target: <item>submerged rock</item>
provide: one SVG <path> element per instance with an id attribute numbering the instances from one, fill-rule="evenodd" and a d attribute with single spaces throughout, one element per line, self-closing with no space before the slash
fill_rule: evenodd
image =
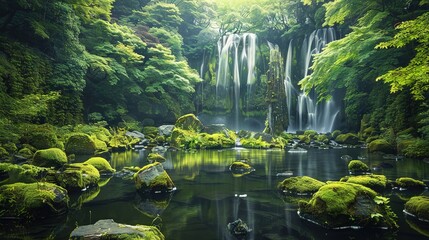
<path id="1" fill-rule="evenodd" d="M 231 234 L 239 239 L 242 239 L 247 236 L 246 235 L 252 231 L 252 229 L 250 229 L 246 223 L 239 218 L 239 219 L 236 220 L 230 223 L 228 223 L 227 228 L 228 230 Z"/>
<path id="2" fill-rule="evenodd" d="M 50 149 L 38 150 L 35 154 L 32 163 L 34 165 L 42 167 L 50 167 L 59 168 L 63 166 L 63 165 L 67 163 L 67 157 L 65 153 L 61 149 L 57 148 L 48 148 Z"/>
<path id="3" fill-rule="evenodd" d="M 123 239 L 146 240 L 164 240 L 165 238 L 163 234 L 159 230 L 159 229 L 153 226 L 137 225 L 132 225 L 120 224 L 115 222 L 111 219 L 97 221 L 94 225 L 88 225 L 80 226 L 73 230 L 70 236 L 70 240 L 99 239 Z"/>
<path id="4" fill-rule="evenodd" d="M 65 189 L 52 183 L 39 182 L 37 183 L 17 183 L 5 185 L 0 187 L 0 218 L 29 220 L 42 219 L 61 214 L 67 211 L 68 207 L 69 198 Z"/>
<path id="5" fill-rule="evenodd" d="M 298 213 L 300 217 L 329 229 L 355 228 L 368 227 L 397 228 L 396 216 L 388 204 L 390 199 L 384 197 L 378 196 L 376 192 L 364 186 L 357 184 L 341 182 L 333 182 L 321 187 L 312 197 L 309 201 L 300 201 Z"/>
<path id="6" fill-rule="evenodd" d="M 317 192 L 322 186 L 326 185 L 325 183 L 310 177 L 306 176 L 298 176 L 296 177 L 292 177 L 284 179 L 283 181 L 278 184 L 278 188 L 285 193 L 291 193 L 301 195 L 307 194 L 311 194 Z"/>
<path id="7" fill-rule="evenodd" d="M 420 220 L 422 221 L 429 222 L 429 197 L 427 196 L 416 196 L 411 198 L 408 202 L 406 202 L 404 210 L 405 213 L 416 217 Z"/>
<path id="8" fill-rule="evenodd" d="M 244 175 L 248 174 L 253 171 L 255 171 L 256 170 L 247 163 L 248 162 L 240 161 L 236 161 L 230 165 L 229 169 L 233 174 L 236 177 L 240 177 Z"/>
<path id="9" fill-rule="evenodd" d="M 152 192 L 157 193 L 170 192 L 175 190 L 175 186 L 173 182 L 170 177 L 164 169 L 162 163 L 156 162 L 151 164 L 147 165 L 142 168 L 134 175 L 134 179 L 137 190 Z"/>

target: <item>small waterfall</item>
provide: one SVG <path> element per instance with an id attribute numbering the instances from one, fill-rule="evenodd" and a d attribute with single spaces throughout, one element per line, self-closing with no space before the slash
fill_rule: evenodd
<path id="1" fill-rule="evenodd" d="M 292 109 L 292 100 L 296 97 L 292 94 L 294 94 L 296 90 L 294 89 L 291 78 L 292 78 L 292 56 L 293 58 L 292 50 L 293 52 L 292 43 L 292 39 L 289 43 L 288 49 L 286 57 L 285 70 L 285 77 L 284 81 L 286 97 L 287 101 L 288 114 L 289 118 L 293 115 L 291 115 Z M 293 121 L 289 121 L 289 129 L 296 129 L 295 124 Z"/>
<path id="2" fill-rule="evenodd" d="M 218 49 L 219 59 L 216 80 L 216 94 L 218 99 L 222 97 L 228 98 L 232 95 L 233 107 L 232 111 L 234 118 L 234 128 L 238 130 L 241 108 L 240 110 L 241 102 L 242 97 L 241 90 L 241 81 L 244 80 L 247 86 L 247 94 L 251 94 L 251 87 L 255 82 L 256 78 L 255 76 L 256 54 L 256 35 L 251 33 L 247 33 L 242 35 L 232 34 L 225 36 L 218 41 Z M 250 99 L 248 95 L 246 99 Z"/>
<path id="3" fill-rule="evenodd" d="M 321 132 L 329 132 L 333 130 L 335 119 L 339 112 L 333 110 L 337 108 L 333 100 L 318 102 L 316 98 L 306 94 L 305 95 L 305 89 L 298 95 L 297 108 L 297 115 L 296 119 L 298 122 L 298 129 L 297 129 L 292 120 L 289 129 L 291 130 L 299 130 L 312 129 Z M 335 40 L 335 32 L 333 28 L 327 28 L 323 29 L 319 29 L 314 31 L 307 37 L 303 41 L 301 52 L 304 66 L 303 67 L 303 78 L 307 77 L 311 73 L 310 69 L 313 59 L 313 55 L 321 52 L 326 45 L 326 44 Z M 286 69 L 286 79 L 290 74 L 290 70 Z M 289 47 L 287 59 L 288 60 L 291 47 L 289 43 Z M 312 95 L 315 95 L 314 90 L 311 89 Z M 289 99 L 288 102 L 288 106 L 293 106 L 289 104 Z"/>

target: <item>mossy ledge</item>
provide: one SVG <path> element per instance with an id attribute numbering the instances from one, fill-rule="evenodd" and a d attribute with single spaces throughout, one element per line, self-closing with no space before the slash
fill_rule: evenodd
<path id="1" fill-rule="evenodd" d="M 405 204 L 404 213 L 414 216 L 420 220 L 422 221 L 429 222 L 429 196 L 416 196 L 414 197 L 413 197 Z"/>

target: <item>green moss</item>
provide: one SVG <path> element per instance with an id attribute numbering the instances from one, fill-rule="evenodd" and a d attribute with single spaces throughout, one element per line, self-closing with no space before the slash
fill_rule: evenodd
<path id="1" fill-rule="evenodd" d="M 369 172 L 370 170 L 367 164 L 366 164 L 359 160 L 351 160 L 348 165 L 348 169 L 350 173 L 356 174 Z"/>
<path id="2" fill-rule="evenodd" d="M 148 161 L 152 163 L 155 162 L 165 162 L 166 160 L 163 156 L 157 153 L 149 153 L 148 158 L 147 156 Z"/>
<path id="3" fill-rule="evenodd" d="M 353 183 L 362 185 L 372 189 L 373 190 L 379 192 L 385 190 L 388 182 L 387 178 L 383 175 L 378 175 L 372 174 L 370 175 L 349 176 L 348 176 L 341 179 L 340 181 L 343 182 Z"/>
<path id="4" fill-rule="evenodd" d="M 357 135 L 352 133 L 348 133 L 346 134 L 342 134 L 338 135 L 335 139 L 335 141 L 341 144 L 355 145 L 359 144 L 359 139 Z"/>
<path id="5" fill-rule="evenodd" d="M 368 146 L 369 151 L 371 152 L 375 152 L 377 151 L 387 153 L 393 153 L 394 151 L 394 149 L 392 145 L 387 142 L 387 140 L 383 139 L 377 139 L 372 141 L 371 141 Z"/>
<path id="6" fill-rule="evenodd" d="M 327 228 L 335 228 L 349 226 L 374 227 L 380 227 L 397 228 L 396 216 L 391 210 L 388 203 L 390 199 L 378 196 L 376 192 L 364 186 L 357 184 L 341 182 L 333 182 L 321 187 L 312 197 L 308 202 L 304 201 L 299 201 L 299 210 L 302 217 L 312 220 Z"/>
<path id="7" fill-rule="evenodd" d="M 7 143 L 1 144 L 1 148 L 2 146 L 8 153 L 13 154 L 17 152 L 18 150 L 18 149 L 15 144 L 16 143 L 8 142 Z"/>
<path id="8" fill-rule="evenodd" d="M 30 144 L 36 148 L 39 149 L 44 149 L 56 147 L 58 148 L 60 145 L 54 129 L 48 128 L 44 128 L 46 129 L 38 129 L 37 128 L 35 132 L 29 132 L 27 136 L 26 134 L 23 138 L 24 143 L 26 143 Z"/>
<path id="9" fill-rule="evenodd" d="M 101 157 L 91 157 L 91 158 L 84 162 L 84 163 L 89 164 L 95 167 L 101 174 L 106 173 L 112 173 L 116 172 L 116 170 L 112 168 L 109 162 L 105 159 Z"/>
<path id="10" fill-rule="evenodd" d="M 34 155 L 32 163 L 33 164 L 37 166 L 44 167 L 50 167 L 59 168 L 63 166 L 63 165 L 67 163 L 67 157 L 65 153 L 61 149 L 55 148 L 49 148 L 51 149 L 38 150 Z"/>
<path id="11" fill-rule="evenodd" d="M 0 187 L 0 210 L 0 218 L 6 218 L 10 217 L 30 220 L 44 218 L 62 213 L 67 210 L 69 199 L 66 190 L 54 184 L 48 183 L 16 183 L 5 185 Z"/>
<path id="12" fill-rule="evenodd" d="M 155 138 L 159 135 L 159 131 L 157 127 L 151 126 L 147 126 L 143 128 L 143 134 L 144 134 L 146 138 L 151 139 L 157 139 Z"/>
<path id="13" fill-rule="evenodd" d="M 316 141 L 320 142 L 324 144 L 329 144 L 329 140 L 328 136 L 324 134 L 321 134 L 316 136 Z"/>
<path id="14" fill-rule="evenodd" d="M 35 182 L 44 181 L 55 182 L 55 175 L 56 171 L 49 168 L 38 167 L 33 165 L 26 164 L 20 165 L 8 163 L 0 163 L 0 174 L 8 177 L 1 179 L 0 185 L 6 184 L 17 183 L 15 182 L 31 183 Z"/>
<path id="15" fill-rule="evenodd" d="M 426 186 L 426 184 L 422 181 L 407 177 L 400 177 L 402 178 L 397 178 L 395 182 L 399 187 L 409 189 L 424 189 Z"/>
<path id="16" fill-rule="evenodd" d="M 84 189 L 92 186 L 96 186 L 100 178 L 99 171 L 93 166 L 89 164 L 83 163 L 74 163 L 66 165 L 64 171 L 58 174 L 57 179 L 58 184 L 66 189 L 74 191 Z"/>
<path id="17" fill-rule="evenodd" d="M 256 149 L 260 148 L 267 149 L 271 147 L 271 144 L 267 142 L 262 140 L 262 137 L 256 138 L 251 137 L 249 138 L 244 138 L 240 139 L 240 142 L 243 147 L 248 148 L 256 148 Z"/>
<path id="18" fill-rule="evenodd" d="M 162 164 L 158 162 L 154 162 L 156 163 L 149 164 L 140 169 L 138 172 L 134 174 L 134 179 L 137 190 L 157 192 L 166 192 L 171 191 L 175 187 L 173 182 L 170 177 L 164 169 Z"/>
<path id="19" fill-rule="evenodd" d="M 68 138 L 65 144 L 65 151 L 67 154 L 86 155 L 91 155 L 95 152 L 96 148 L 96 145 L 94 141 L 89 135 L 82 133 L 74 133 Z"/>
<path id="20" fill-rule="evenodd" d="M 342 132 L 340 130 L 336 130 L 334 131 L 333 131 L 331 135 L 333 139 L 336 139 L 338 135 L 339 136 Z"/>
<path id="21" fill-rule="evenodd" d="M 318 135 L 317 131 L 313 130 L 305 130 L 304 135 L 308 136 L 312 139 L 313 139 Z"/>
<path id="22" fill-rule="evenodd" d="M 302 194 L 305 194 L 317 192 L 319 188 L 325 185 L 325 183 L 310 177 L 306 176 L 296 176 L 298 177 L 293 177 L 287 178 L 278 184 L 278 187 L 281 191 L 286 192 Z"/>
<path id="23" fill-rule="evenodd" d="M 420 219 L 423 219 L 429 221 L 429 197 L 427 196 L 415 196 L 410 199 L 405 205 L 405 210 L 409 213 L 413 214 L 414 215 Z"/>
<path id="24" fill-rule="evenodd" d="M 298 138 L 300 141 L 301 142 L 306 144 L 310 144 L 311 140 L 311 137 L 307 135 L 299 135 Z"/>
<path id="25" fill-rule="evenodd" d="M 93 140 L 95 144 L 95 148 L 97 152 L 101 152 L 108 151 L 108 148 L 106 142 L 105 142 L 94 137 L 92 137 Z"/>

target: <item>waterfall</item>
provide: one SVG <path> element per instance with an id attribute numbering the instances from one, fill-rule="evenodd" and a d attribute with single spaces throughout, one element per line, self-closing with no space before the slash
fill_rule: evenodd
<path id="1" fill-rule="evenodd" d="M 291 80 L 292 78 L 292 56 L 293 58 L 292 49 L 292 39 L 289 43 L 288 49 L 286 57 L 285 70 L 285 77 L 284 81 L 286 97 L 287 102 L 288 114 L 289 119 L 291 118 L 292 106 L 292 100 L 296 97 L 292 94 L 294 94 L 296 90 L 295 90 Z M 289 120 L 289 129 L 296 129 L 295 124 L 293 121 Z"/>
<path id="2" fill-rule="evenodd" d="M 333 110 L 337 108 L 333 100 L 318 102 L 316 98 L 306 94 L 304 89 L 298 96 L 297 107 L 296 105 L 297 114 L 296 118 L 297 124 L 293 121 L 290 121 L 289 131 L 312 129 L 321 132 L 329 132 L 333 130 L 335 119 L 339 112 Z M 319 29 L 314 31 L 307 37 L 303 41 L 301 52 L 304 66 L 302 66 L 303 71 L 302 73 L 304 78 L 311 74 L 310 68 L 312 64 L 314 54 L 320 53 L 326 45 L 326 44 L 335 40 L 335 32 L 333 28 L 326 28 L 324 29 Z M 292 106 L 289 97 L 291 94 L 292 88 L 287 89 L 288 99 L 288 106 L 289 116 L 291 116 L 291 112 Z M 285 82 L 286 88 L 288 88 L 286 84 L 290 75 L 290 69 L 288 69 L 288 65 L 286 65 L 286 77 Z M 290 43 L 286 62 L 291 61 L 292 54 L 289 56 L 291 49 Z M 312 95 L 316 95 L 312 89 L 311 91 Z"/>
<path id="3" fill-rule="evenodd" d="M 218 41 L 218 50 L 219 58 L 216 79 L 216 94 L 217 98 L 232 96 L 233 106 L 232 110 L 234 118 L 234 123 L 233 127 L 237 130 L 239 126 L 240 111 L 241 102 L 241 81 L 244 80 L 247 86 L 247 94 L 251 94 L 251 87 L 255 82 L 256 78 L 255 76 L 256 54 L 256 35 L 251 33 L 247 33 L 242 35 L 232 34 L 225 36 Z"/>

